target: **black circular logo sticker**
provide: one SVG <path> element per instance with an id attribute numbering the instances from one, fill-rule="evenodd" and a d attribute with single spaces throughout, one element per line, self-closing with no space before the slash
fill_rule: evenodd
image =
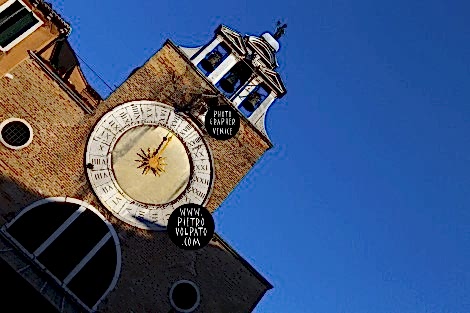
<path id="1" fill-rule="evenodd" d="M 179 247 L 186 250 L 196 250 L 204 247 L 209 243 L 213 236 L 215 228 L 213 216 L 207 209 L 200 205 L 196 204 L 185 204 L 173 211 L 168 220 L 167 230 L 171 240 Z"/>
<path id="2" fill-rule="evenodd" d="M 205 117 L 205 126 L 210 136 L 219 140 L 226 140 L 231 138 L 236 135 L 240 128 L 240 117 L 233 107 L 229 105 L 222 105 L 209 108 Z"/>

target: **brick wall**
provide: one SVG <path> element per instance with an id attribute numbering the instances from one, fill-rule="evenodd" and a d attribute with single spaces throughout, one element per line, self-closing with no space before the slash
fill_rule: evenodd
<path id="1" fill-rule="evenodd" d="M 119 221 L 102 207 L 90 188 L 84 170 L 84 152 L 88 135 L 96 122 L 109 109 L 124 102 L 142 99 L 159 101 L 169 104 L 174 104 L 172 89 L 188 84 L 208 89 L 212 88 L 187 63 L 172 45 L 166 44 L 163 48 L 101 104 L 93 115 L 87 115 L 29 58 L 12 70 L 13 79 L 0 78 L 0 122 L 9 117 L 23 118 L 31 124 L 34 132 L 34 138 L 30 146 L 14 152 L 0 144 L 0 224 L 9 219 L 23 207 L 40 198 L 55 196 L 69 196 L 84 200 L 96 207 L 112 222 L 119 234 L 122 246 L 122 272 L 117 286 L 99 309 L 105 312 L 158 312 L 167 313 L 169 309 L 168 290 L 177 279 L 191 279 L 199 285 L 202 295 L 202 303 L 198 312 L 246 313 L 269 287 L 251 269 L 247 267 L 228 249 L 215 242 L 198 252 L 188 252 L 178 249 L 170 242 L 166 233 L 139 230 Z M 242 120 L 241 129 L 237 137 L 227 141 L 217 141 L 205 136 L 214 160 L 215 178 L 213 190 L 208 203 L 209 209 L 216 209 L 270 145 L 246 120 Z M 174 73 L 178 74 L 178 83 L 175 87 L 169 83 Z"/>
<path id="2" fill-rule="evenodd" d="M 86 183 L 84 174 L 83 161 L 83 151 L 89 129 L 89 119 L 84 113 L 46 74 L 41 71 L 31 59 L 27 59 L 12 71 L 13 79 L 4 77 L 0 78 L 0 121 L 13 117 L 25 119 L 33 127 L 33 142 L 27 147 L 18 151 L 11 150 L 0 144 L 0 167 L 3 175 L 23 188 L 39 196 L 72 195 L 76 194 L 78 187 Z M 7 205 L 0 210 L 3 215 L 10 210 L 19 208 L 14 205 Z M 3 187 L 0 192 L 5 192 Z M 22 197 L 16 197 L 16 201 Z"/>

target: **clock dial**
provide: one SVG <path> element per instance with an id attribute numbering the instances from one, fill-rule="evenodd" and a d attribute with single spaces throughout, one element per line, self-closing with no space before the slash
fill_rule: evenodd
<path id="1" fill-rule="evenodd" d="M 183 116 L 175 114 L 173 108 L 162 103 L 147 101 L 139 101 L 120 105 L 104 115 L 96 125 L 89 139 L 86 154 L 87 174 L 95 193 L 105 207 L 121 220 L 140 228 L 158 230 L 165 229 L 171 212 L 182 204 L 193 203 L 204 205 L 212 186 L 212 163 L 209 151 L 197 127 Z"/>
<path id="2" fill-rule="evenodd" d="M 189 182 L 190 174 L 190 158 L 186 152 L 186 148 L 179 138 L 172 132 L 163 126 L 143 125 L 130 129 L 121 136 L 112 150 L 111 163 L 117 183 L 126 194 L 136 201 L 151 204 L 163 204 L 175 200 L 186 188 Z"/>

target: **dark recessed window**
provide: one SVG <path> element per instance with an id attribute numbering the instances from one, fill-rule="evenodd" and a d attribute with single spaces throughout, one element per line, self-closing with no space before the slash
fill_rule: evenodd
<path id="1" fill-rule="evenodd" d="M 83 306 L 86 311 L 93 311 L 116 284 L 121 268 L 121 253 L 119 241 L 115 231 L 109 222 L 95 209 L 86 203 L 72 198 L 48 198 L 37 202 L 24 209 L 18 216 L 2 228 L 2 232 L 39 267 L 46 270 L 52 280 L 58 283 Z"/>
<path id="2" fill-rule="evenodd" d="M 27 146 L 31 142 L 33 134 L 31 126 L 24 120 L 14 119 L 9 119 L 0 124 L 0 141 L 6 146 L 13 149 L 19 149 Z"/>
<path id="3" fill-rule="evenodd" d="M 221 43 L 213 50 L 198 64 L 198 68 L 207 76 L 213 72 L 225 59 L 230 53 L 230 49 L 229 48 L 226 44 L 222 43 Z"/>
<path id="4" fill-rule="evenodd" d="M 200 294 L 199 289 L 196 284 L 191 281 L 186 280 L 182 280 L 175 283 L 170 290 L 170 302 L 173 308 L 178 312 L 182 312 L 186 313 L 193 312 L 198 306 L 200 302 Z"/>
<path id="5" fill-rule="evenodd" d="M 14 1 L 11 0 L 0 6 L 0 49 L 4 51 L 8 50 L 31 33 L 42 23 L 25 4 L 18 0 Z"/>
<path id="6" fill-rule="evenodd" d="M 60 312 L 48 301 L 28 282 L 20 275 L 6 262 L 0 257 L 0 270 L 2 281 L 5 287 L 2 290 L 2 299 L 1 312 L 27 312 L 56 313 Z M 27 301 L 8 301 L 8 299 L 16 299 L 20 294 L 23 299 L 27 299 Z"/>
<path id="7" fill-rule="evenodd" d="M 239 109 L 246 117 L 250 117 L 253 113 L 267 97 L 270 93 L 270 89 L 263 83 L 252 90 L 244 99 L 239 105 Z"/>
<path id="8" fill-rule="evenodd" d="M 240 61 L 230 69 L 230 71 L 226 74 L 224 76 L 215 86 L 229 99 L 239 91 L 244 84 L 248 81 L 252 74 L 252 71 L 248 65 L 244 62 Z"/>

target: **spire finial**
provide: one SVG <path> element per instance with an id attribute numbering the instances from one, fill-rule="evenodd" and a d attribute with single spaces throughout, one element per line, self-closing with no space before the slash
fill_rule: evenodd
<path id="1" fill-rule="evenodd" d="M 277 40 L 282 37 L 285 33 L 286 32 L 287 24 L 280 25 L 282 24 L 281 21 L 278 21 L 276 25 L 276 31 L 273 37 Z"/>

